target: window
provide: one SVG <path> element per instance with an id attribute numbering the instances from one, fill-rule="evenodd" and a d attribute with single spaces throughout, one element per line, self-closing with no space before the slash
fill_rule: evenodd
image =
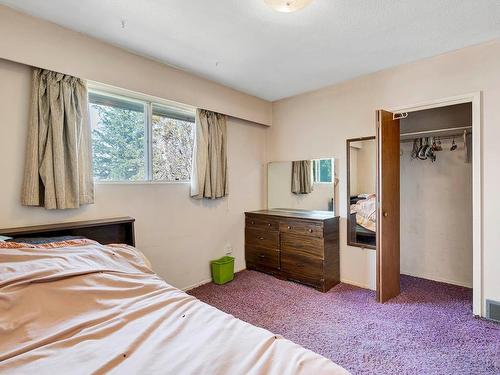
<path id="1" fill-rule="evenodd" d="M 190 180 L 194 138 L 194 118 L 174 111 L 167 107 L 155 104 L 152 104 L 152 175 L 154 180 L 171 181 L 188 181 Z"/>
<path id="2" fill-rule="evenodd" d="M 168 182 L 181 181 L 186 182 L 190 180 L 194 138 L 194 125 L 195 119 L 194 110 L 178 106 L 169 105 L 91 90 L 89 96 L 93 148 L 94 168 L 94 177 L 96 181 L 163 181 Z"/>
<path id="3" fill-rule="evenodd" d="M 333 183 L 333 159 L 313 159 L 313 183 Z"/>

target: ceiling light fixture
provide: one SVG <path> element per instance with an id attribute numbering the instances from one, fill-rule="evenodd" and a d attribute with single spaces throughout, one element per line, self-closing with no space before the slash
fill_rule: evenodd
<path id="1" fill-rule="evenodd" d="M 281 12 L 288 12 L 286 13 L 297 11 L 301 9 L 310 4 L 313 0 L 264 0 L 266 4 L 275 10 Z"/>

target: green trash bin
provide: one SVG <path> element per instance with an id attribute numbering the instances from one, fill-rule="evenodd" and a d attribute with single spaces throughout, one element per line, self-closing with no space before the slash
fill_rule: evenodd
<path id="1" fill-rule="evenodd" d="M 234 278 L 234 257 L 225 256 L 219 259 L 211 261 L 211 269 L 213 282 L 220 285 L 224 284 L 233 280 Z"/>

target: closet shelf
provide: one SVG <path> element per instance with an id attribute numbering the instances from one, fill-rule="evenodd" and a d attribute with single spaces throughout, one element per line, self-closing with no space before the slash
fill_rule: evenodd
<path id="1" fill-rule="evenodd" d="M 401 132 L 400 137 L 401 141 L 411 141 L 417 138 L 431 137 L 435 136 L 436 137 L 440 137 L 440 139 L 445 139 L 452 138 L 460 136 L 463 136 L 464 132 L 469 132 L 472 128 L 472 126 L 466 126 L 462 127 L 458 127 L 439 129 L 430 130 L 414 132 L 402 133 Z"/>

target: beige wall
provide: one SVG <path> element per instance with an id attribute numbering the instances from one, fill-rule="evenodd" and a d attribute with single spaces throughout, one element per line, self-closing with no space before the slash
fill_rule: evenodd
<path id="1" fill-rule="evenodd" d="M 0 5 L 0 57 L 25 64 L 52 70 L 142 93 L 230 115 L 239 118 L 266 125 L 271 125 L 272 106 L 270 102 L 251 96 L 163 64 L 147 59 L 87 36 L 61 27 L 49 22 L 29 16 Z"/>
<path id="2" fill-rule="evenodd" d="M 357 176 L 358 189 L 360 194 L 372 194 L 376 192 L 376 145 L 375 140 L 367 140 L 362 142 L 363 147 L 359 149 L 357 157 L 357 164 L 358 162 L 357 171 L 358 178 Z"/>
<path id="3" fill-rule="evenodd" d="M 352 196 L 359 194 L 358 181 L 358 148 L 351 145 L 349 151 L 349 176 L 348 176 L 350 184 L 350 188 L 349 195 Z"/>
<path id="4" fill-rule="evenodd" d="M 123 216 L 128 215 L 136 218 L 137 246 L 146 253 L 158 273 L 174 286 L 184 288 L 210 278 L 209 260 L 224 255 L 226 245 L 232 245 L 237 269 L 244 269 L 244 211 L 265 207 L 265 145 L 266 127 L 230 117 L 228 125 L 228 149 L 230 197 L 216 201 L 197 201 L 189 198 L 189 184 L 96 184 L 96 203 L 77 210 L 59 211 L 48 211 L 41 208 L 24 207 L 20 205 L 20 190 L 23 171 L 30 92 L 30 67 L 0 59 L 0 180 L 0 227 L 20 226 L 33 224 Z"/>
<path id="5" fill-rule="evenodd" d="M 365 141 L 351 142 L 350 145 L 350 196 L 362 194 L 374 194 L 376 191 L 376 147 L 375 140 L 363 140 Z"/>
<path id="6" fill-rule="evenodd" d="M 497 247 L 500 242 L 500 231 L 496 228 L 500 220 L 500 200 L 497 187 L 500 182 L 500 154 L 497 143 L 500 138 L 500 41 L 495 41 L 361 77 L 338 85 L 275 102 L 273 106 L 273 126 L 269 129 L 268 148 L 268 160 L 282 160 L 313 157 L 313 153 L 331 154 L 339 159 L 341 234 L 341 280 L 375 288 L 375 251 L 346 246 L 346 186 L 345 139 L 375 134 L 375 110 L 381 108 L 389 109 L 472 92 L 482 91 L 482 103 L 483 209 L 484 297 L 500 301 L 500 252 Z"/>

